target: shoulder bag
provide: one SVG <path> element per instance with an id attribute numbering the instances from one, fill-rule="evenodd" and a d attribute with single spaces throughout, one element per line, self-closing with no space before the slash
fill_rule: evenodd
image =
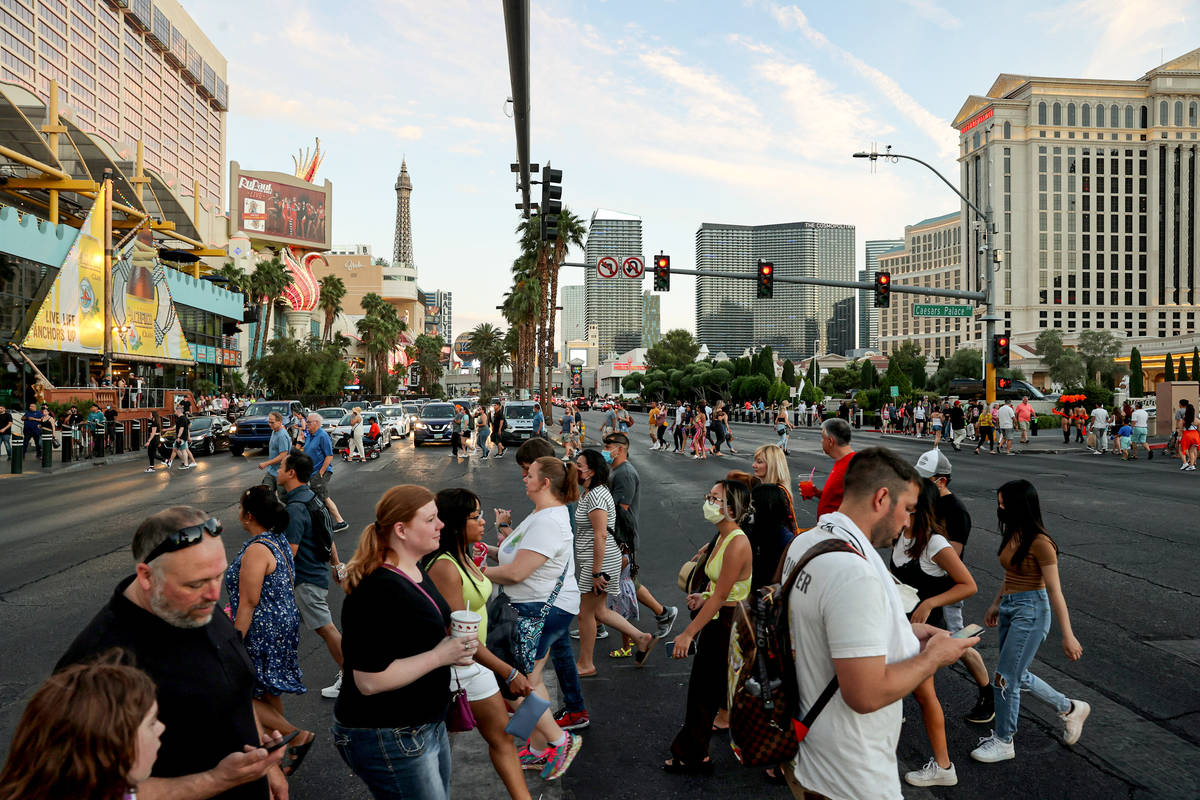
<path id="1" fill-rule="evenodd" d="M 571 562 L 569 556 L 554 589 L 537 616 L 524 616 L 517 611 L 508 595 L 502 589 L 488 604 L 489 629 L 486 646 L 499 658 L 527 675 L 531 673 L 534 665 L 537 646 L 548 615 L 560 591 Z"/>

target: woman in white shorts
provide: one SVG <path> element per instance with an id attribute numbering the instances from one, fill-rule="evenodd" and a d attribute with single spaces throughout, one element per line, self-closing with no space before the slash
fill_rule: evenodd
<path id="1" fill-rule="evenodd" d="M 486 643 L 488 618 L 486 604 L 492 593 L 492 583 L 472 557 L 476 544 L 481 542 L 486 525 L 478 497 L 465 488 L 444 489 L 436 495 L 435 501 L 443 526 L 438 549 L 425 558 L 425 568 L 452 611 L 470 610 L 481 615 L 479 637 L 481 645 Z M 498 687 L 504 682 L 514 696 L 527 696 L 533 689 L 527 677 L 489 651 L 485 645 L 476 650 L 475 663 L 466 667 L 452 667 L 451 692 L 464 689 L 480 733 L 488 744 L 491 761 L 513 800 L 531 800 L 513 738 L 504 731 L 509 717 Z"/>

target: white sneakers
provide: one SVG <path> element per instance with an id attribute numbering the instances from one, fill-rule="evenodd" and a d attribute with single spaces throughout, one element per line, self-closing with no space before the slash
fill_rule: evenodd
<path id="1" fill-rule="evenodd" d="M 321 692 L 322 697 L 329 699 L 335 699 L 339 696 L 343 678 L 343 674 L 340 670 L 334 683 L 330 686 L 322 689 Z"/>
<path id="2" fill-rule="evenodd" d="M 997 737 L 993 731 L 988 737 L 984 737 L 979 740 L 979 745 L 970 754 L 973 759 L 985 763 L 994 763 L 1015 758 L 1015 748 L 1011 741 L 1005 742 Z"/>
<path id="3" fill-rule="evenodd" d="M 941 768 L 937 763 L 936 758 L 931 758 L 921 769 L 905 773 L 905 781 L 911 785 L 920 787 L 933 786 L 952 786 L 957 785 L 957 776 L 953 763 L 947 768 Z"/>
<path id="4" fill-rule="evenodd" d="M 1063 744 L 1072 745 L 1078 741 L 1081 735 L 1083 725 L 1090 713 L 1090 705 L 1082 700 L 1072 700 L 1071 709 L 1067 712 L 1061 712 L 1059 716 L 1064 725 Z"/>

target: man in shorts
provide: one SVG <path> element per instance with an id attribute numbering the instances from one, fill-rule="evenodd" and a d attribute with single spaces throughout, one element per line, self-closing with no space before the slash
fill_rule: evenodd
<path id="1" fill-rule="evenodd" d="M 1092 451 L 1097 455 L 1103 455 L 1107 449 L 1108 445 L 1108 428 L 1109 416 L 1108 412 L 1100 402 L 1096 402 L 1095 406 L 1090 416 L 1091 422 L 1091 432 L 1095 435 L 1097 444 L 1096 449 Z"/>
<path id="2" fill-rule="evenodd" d="M 1016 412 L 1010 401 L 1006 400 L 995 413 L 998 432 L 1001 438 L 997 445 L 998 451 L 1002 445 L 1008 455 L 1015 455 L 1012 451 L 1014 424 L 1016 417 Z"/>
<path id="3" fill-rule="evenodd" d="M 268 425 L 272 432 L 269 440 L 268 453 L 268 460 L 258 463 L 258 469 L 267 471 L 261 483 L 271 488 L 279 499 L 283 501 L 284 492 L 279 485 L 278 476 L 280 465 L 291 448 L 292 441 L 287 430 L 281 413 L 273 411 L 268 414 Z"/>
<path id="4" fill-rule="evenodd" d="M 1134 410 L 1131 415 L 1132 430 L 1131 443 L 1132 450 L 1130 458 L 1136 461 L 1139 445 L 1143 448 L 1147 448 L 1148 424 L 1148 413 L 1143 407 L 1143 401 L 1136 401 Z"/>
<path id="5" fill-rule="evenodd" d="M 186 411 L 182 407 L 175 418 L 175 436 L 170 459 L 166 463 L 166 469 L 170 470 L 175 457 L 178 456 L 182 459 L 181 470 L 187 470 L 197 465 L 190 449 L 190 420 Z"/>
<path id="6" fill-rule="evenodd" d="M 335 521 L 333 532 L 339 532 L 349 527 L 341 516 L 338 508 L 328 493 L 328 484 L 333 474 L 333 450 L 330 435 L 321 427 L 322 419 L 319 414 L 310 413 L 306 420 L 306 434 L 304 438 L 303 451 L 312 459 L 314 466 L 309 482 L 309 486 L 317 497 L 327 506 Z"/>
<path id="7" fill-rule="evenodd" d="M 1028 396 L 1023 396 L 1021 402 L 1016 408 L 1016 420 L 1021 434 L 1020 443 L 1028 443 L 1030 427 L 1034 412 L 1032 406 L 1029 402 Z"/>
<path id="8" fill-rule="evenodd" d="M 605 411 L 604 421 L 601 433 L 602 437 L 607 435 L 616 431 L 617 420 L 615 408 L 616 403 L 610 405 Z"/>

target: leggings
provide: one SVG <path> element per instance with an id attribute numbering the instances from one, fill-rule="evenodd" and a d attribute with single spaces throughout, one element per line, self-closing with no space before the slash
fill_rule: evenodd
<path id="1" fill-rule="evenodd" d="M 985 442 L 989 444 L 991 449 L 995 450 L 996 444 L 994 434 L 994 428 L 990 426 L 979 426 L 980 437 L 977 449 L 981 449 Z"/>
<path id="2" fill-rule="evenodd" d="M 697 429 L 692 441 L 693 448 L 698 455 L 704 455 L 706 450 L 705 428 L 702 426 L 697 426 Z"/>

